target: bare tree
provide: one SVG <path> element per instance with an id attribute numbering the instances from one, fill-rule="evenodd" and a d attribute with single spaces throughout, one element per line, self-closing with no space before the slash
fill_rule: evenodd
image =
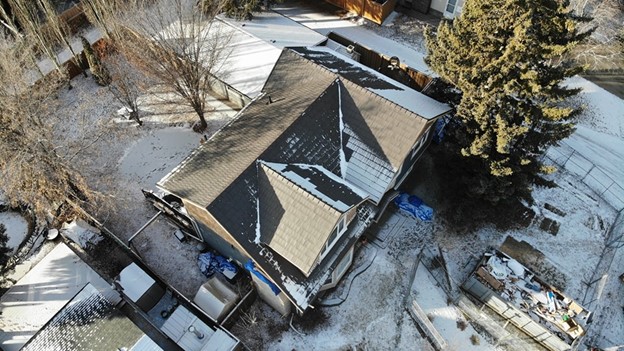
<path id="1" fill-rule="evenodd" d="M 37 215 L 43 215 L 56 208 L 69 198 L 85 207 L 103 197 L 91 189 L 83 177 L 73 164 L 73 159 L 83 150 L 88 147 L 89 142 L 78 145 L 68 143 L 67 136 L 57 132 L 65 128 L 63 116 L 56 115 L 55 110 L 58 90 L 62 82 L 58 74 L 50 74 L 33 84 L 26 78 L 32 70 L 31 60 L 19 49 L 24 46 L 18 41 L 25 40 L 0 37 L 0 173 L 3 180 L 0 184 L 0 189 L 5 195 L 12 206 L 25 205 L 31 207 Z M 86 138 L 92 143 L 101 136 L 91 135 Z"/>
<path id="2" fill-rule="evenodd" d="M 82 2 L 84 11 L 90 23 L 100 29 L 103 35 L 108 38 L 112 38 L 118 32 L 118 28 L 116 27 L 119 23 L 116 17 L 118 13 L 122 13 L 128 6 L 129 1 L 119 0 L 83 0 Z"/>
<path id="3" fill-rule="evenodd" d="M 36 0 L 38 6 L 41 12 L 45 17 L 45 28 L 53 38 L 51 40 L 61 47 L 63 47 L 69 51 L 72 56 L 71 60 L 83 73 L 86 78 L 87 75 L 83 67 L 81 56 L 79 50 L 77 53 L 72 46 L 71 39 L 72 35 L 71 30 L 65 21 L 60 18 L 54 6 L 50 0 Z"/>
<path id="4" fill-rule="evenodd" d="M 128 57 L 139 64 L 146 74 L 170 89 L 193 109 L 199 117 L 199 123 L 195 125 L 195 130 L 203 130 L 208 126 L 205 117 L 206 99 L 211 93 L 211 87 L 214 83 L 215 78 L 228 54 L 228 45 L 231 35 L 213 19 L 221 9 L 218 5 L 208 8 L 201 5 L 197 8 L 194 0 L 166 0 L 136 1 L 130 1 L 130 7 L 116 17 L 123 25 L 122 36 L 125 43 L 121 48 Z"/>
<path id="5" fill-rule="evenodd" d="M 115 97 L 128 111 L 130 119 L 135 120 L 140 127 L 143 123 L 140 119 L 140 114 L 138 104 L 138 100 L 147 87 L 147 79 L 141 70 L 137 69 L 128 58 L 124 56 L 120 51 L 107 57 L 105 63 L 111 77 L 111 83 L 107 86 L 111 92 Z"/>
<path id="6" fill-rule="evenodd" d="M 45 56 L 49 58 L 58 72 L 62 75 L 66 73 L 59 61 L 56 53 L 54 43 L 41 30 L 40 24 L 41 20 L 39 10 L 34 1 L 30 0 L 8 0 L 8 2 L 11 7 L 16 18 L 26 35 L 34 39 L 39 49 Z"/>

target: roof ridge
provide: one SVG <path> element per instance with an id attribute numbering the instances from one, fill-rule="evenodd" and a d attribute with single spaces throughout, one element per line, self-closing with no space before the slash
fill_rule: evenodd
<path id="1" fill-rule="evenodd" d="M 380 95 L 373 91 L 367 88 L 361 86 L 343 77 L 339 76 L 339 80 L 344 84 L 349 84 L 353 86 L 357 89 L 362 90 L 367 94 L 373 95 L 378 98 L 386 102 L 388 102 L 393 106 L 397 108 L 402 111 L 404 111 L 411 115 L 413 115 L 417 117 L 427 121 L 431 120 L 424 117 L 420 115 L 415 112 L 408 109 L 389 99 Z"/>
<path id="2" fill-rule="evenodd" d="M 280 172 L 272 168 L 269 164 L 272 163 L 278 163 L 276 162 L 267 162 L 263 160 L 258 159 L 257 162 L 265 166 L 278 175 L 282 179 L 295 186 L 302 191 L 302 192 L 316 200 L 325 206 L 339 213 L 344 213 L 342 212 L 308 191 L 297 183 L 289 179 Z M 297 164 L 291 163 L 280 163 L 280 164 L 297 166 Z M 321 167 L 323 166 L 318 166 Z"/>

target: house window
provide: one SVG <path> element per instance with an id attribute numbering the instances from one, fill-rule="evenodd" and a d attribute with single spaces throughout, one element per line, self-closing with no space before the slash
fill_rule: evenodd
<path id="1" fill-rule="evenodd" d="M 424 134 L 416 143 L 413 147 L 412 149 L 410 158 L 412 158 L 413 159 L 415 155 L 419 152 L 425 143 L 427 139 L 431 129 L 428 129 Z"/>
<path id="2" fill-rule="evenodd" d="M 448 0 L 448 2 L 446 8 L 446 12 L 450 14 L 454 14 L 456 3 L 457 5 L 457 0 Z"/>
<path id="3" fill-rule="evenodd" d="M 347 270 L 350 266 L 352 262 L 353 254 L 353 247 L 348 253 L 336 267 L 333 273 L 333 282 L 336 283 L 341 279 L 346 272 Z"/>
<path id="4" fill-rule="evenodd" d="M 336 226 L 330 235 L 328 239 L 320 256 L 319 261 L 323 259 L 329 252 L 333 247 L 340 237 L 346 232 L 347 226 L 347 218 L 346 214 L 341 217 Z"/>
<path id="5" fill-rule="evenodd" d="M 347 272 L 353 261 L 354 247 L 351 247 L 341 260 L 337 265 L 332 273 L 328 278 L 324 284 L 320 289 L 320 291 L 326 290 L 332 288 L 334 288 Z"/>

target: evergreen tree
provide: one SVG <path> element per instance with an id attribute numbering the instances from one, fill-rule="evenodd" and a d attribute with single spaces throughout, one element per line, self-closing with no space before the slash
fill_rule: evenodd
<path id="1" fill-rule="evenodd" d="M 106 86 L 111 83 L 111 78 L 109 73 L 107 69 L 101 62 L 93 50 L 93 49 L 87 39 L 81 36 L 80 38 L 83 46 L 84 53 L 90 68 L 92 74 L 98 84 L 102 86 Z"/>
<path id="2" fill-rule="evenodd" d="M 435 36 L 427 33 L 428 55 L 425 60 L 440 76 L 461 92 L 462 96 L 456 110 L 456 122 L 449 129 L 450 142 L 462 167 L 462 182 L 469 194 L 493 203 L 514 198 L 531 199 L 531 185 L 548 184 L 542 176 L 555 170 L 542 164 L 541 157 L 547 148 L 573 133 L 572 119 L 580 111 L 565 106 L 565 99 L 576 94 L 578 90 L 564 88 L 562 81 L 581 72 L 582 68 L 572 64 L 565 55 L 577 44 L 591 33 L 577 30 L 577 24 L 590 19 L 574 16 L 567 8 L 567 0 L 468 0 L 460 17 L 441 23 Z"/>
<path id="3" fill-rule="evenodd" d="M 11 256 L 12 251 L 8 246 L 7 248 L 8 239 L 8 235 L 6 232 L 6 228 L 4 224 L 0 223 L 0 270 L 3 270 L 8 261 Z"/>

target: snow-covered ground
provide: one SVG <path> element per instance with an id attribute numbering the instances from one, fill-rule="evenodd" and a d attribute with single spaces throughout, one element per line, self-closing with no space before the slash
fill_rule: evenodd
<path id="1" fill-rule="evenodd" d="M 3 212 L 0 212 L 0 223 L 4 225 L 6 229 L 6 233 L 8 237 L 7 247 L 8 247 L 14 250 L 19 246 L 26 237 L 28 230 L 28 222 L 20 213 L 11 211 L 7 211 Z"/>
<path id="2" fill-rule="evenodd" d="M 260 301 L 254 304 L 232 330 L 252 349 L 291 350 L 397 349 L 402 350 L 433 350 L 421 335 L 407 311 L 406 293 L 411 291 L 434 325 L 452 348 L 458 350 L 495 350 L 496 341 L 478 331 L 470 323 L 463 331 L 457 321 L 465 317 L 449 301 L 444 291 L 421 264 L 412 286 L 408 286 L 413 263 L 421 249 L 442 249 L 452 284 L 458 285 L 471 271 L 476 258 L 481 256 L 489 246 L 498 247 L 508 235 L 527 242 L 545 255 L 547 263 L 556 266 L 565 283 L 565 292 L 573 298 L 590 302 L 586 307 L 597 312 L 594 324 L 589 331 L 597 345 L 612 351 L 624 347 L 624 316 L 620 306 L 624 300 L 624 288 L 616 279 L 624 266 L 622 248 L 611 253 L 613 261 L 601 298 L 595 301 L 593 296 L 585 297 L 586 288 L 582 281 L 592 276 L 603 253 L 605 236 L 617 212 L 573 174 L 563 172 L 552 175 L 559 187 L 551 189 L 537 189 L 534 195 L 537 217 L 527 229 L 502 232 L 493 227 L 459 233 L 447 227 L 443 218 L 437 215 L 432 223 L 424 223 L 390 209 L 379 224 L 370 229 L 368 236 L 378 238 L 367 243 L 356 253 L 354 265 L 341 284 L 324 298 L 328 304 L 344 299 L 340 305 L 317 308 L 302 319 L 284 319 Z M 191 111 L 180 109 L 181 104 L 164 104 L 147 95 L 142 102 L 147 124 L 139 129 L 132 123 L 107 124 L 109 133 L 95 145 L 85 166 L 92 167 L 86 173 L 93 184 L 113 197 L 118 202 L 115 209 L 100 218 L 125 241 L 154 214 L 155 210 L 141 197 L 140 188 L 153 188 L 155 181 L 174 167 L 198 144 L 201 136 L 190 131 L 190 124 L 196 120 Z M 622 179 L 624 122 L 622 101 L 579 77 L 570 82 L 584 88 L 583 98 L 589 109 L 579 121 L 579 129 L 566 143 L 610 174 L 615 179 Z M 192 243 L 180 243 L 171 234 L 174 230 L 160 219 L 135 239 L 134 244 L 148 265 L 167 281 L 187 296 L 192 296 L 203 279 L 195 262 L 197 252 Z M 119 106 L 108 92 L 80 75 L 72 82 L 75 88 L 61 96 L 72 101 L 67 108 L 71 110 L 74 103 L 70 96 L 81 94 L 97 96 L 98 103 L 80 114 L 96 120 L 112 121 Z M 356 21 L 341 20 L 332 15 L 325 20 L 324 14 L 309 14 L 302 21 L 309 26 L 324 24 L 324 29 L 348 30 L 360 40 L 371 38 L 371 33 Z M 207 114 L 211 134 L 232 117 L 235 112 L 216 99 L 210 103 L 215 109 Z M 395 53 L 406 45 L 380 39 L 382 31 L 367 44 L 374 49 Z M 416 192 L 431 204 L 435 204 L 435 180 L 416 187 Z M 557 236 L 539 229 L 542 218 L 549 218 L 561 223 Z M 468 340 L 474 334 L 479 334 L 480 344 L 475 346 Z M 560 211 L 554 212 L 546 208 L 546 202 Z M 413 54 L 401 54 L 404 63 Z M 428 173 L 427 167 L 415 168 Z"/>

